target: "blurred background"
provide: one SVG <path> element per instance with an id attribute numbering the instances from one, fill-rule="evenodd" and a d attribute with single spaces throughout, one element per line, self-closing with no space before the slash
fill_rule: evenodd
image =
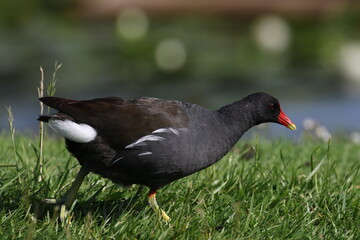
<path id="1" fill-rule="evenodd" d="M 128 99 L 143 96 L 150 96 L 188 101 L 214 109 L 239 99 L 252 92 L 265 91 L 279 98 L 285 112 L 301 130 L 294 134 L 281 126 L 268 125 L 253 132 L 270 136 L 299 136 L 305 130 L 325 141 L 333 134 L 341 133 L 360 143 L 360 5 L 358 1 L 336 0 L 179 0 L 175 1 L 159 0 L 6 0 L 0 4 L 0 131 L 8 129 L 6 106 L 12 106 L 17 131 L 33 131 L 38 125 L 36 118 L 39 112 L 37 97 L 37 88 L 40 78 L 39 66 L 43 67 L 47 84 L 52 77 L 55 62 L 63 63 L 57 74 L 56 96 L 83 99 L 107 96 L 120 96 Z"/>

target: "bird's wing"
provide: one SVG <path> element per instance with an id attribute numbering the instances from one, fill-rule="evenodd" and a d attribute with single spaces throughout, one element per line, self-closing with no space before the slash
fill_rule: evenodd
<path id="1" fill-rule="evenodd" d="M 132 143 L 158 129 L 167 128 L 186 128 L 189 121 L 181 102 L 160 99 L 156 98 L 140 98 L 127 101 L 121 98 L 114 97 L 93 99 L 81 101 L 55 97 L 44 97 L 39 99 L 45 104 L 73 118 L 76 122 L 90 125 L 96 130 L 99 136 L 115 150 L 120 150 Z"/>

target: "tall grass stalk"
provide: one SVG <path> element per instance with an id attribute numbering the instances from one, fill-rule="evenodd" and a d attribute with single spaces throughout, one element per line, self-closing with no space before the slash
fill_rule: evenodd
<path id="1" fill-rule="evenodd" d="M 39 137 L 38 156 L 37 163 L 38 161 L 37 168 L 38 182 L 42 181 L 44 176 L 43 177 L 44 167 L 44 162 L 43 155 L 45 130 L 46 130 L 43 122 L 40 121 L 39 126 Z M 55 94 L 56 90 L 56 86 L 57 80 L 56 75 L 58 71 L 61 67 L 63 63 L 57 64 L 59 63 L 55 62 L 54 67 L 54 71 L 52 75 L 52 77 L 47 87 L 46 92 L 48 96 L 52 96 Z M 38 97 L 40 98 L 44 96 L 44 71 L 42 67 L 40 67 L 41 79 L 40 77 L 39 86 L 37 90 L 38 92 Z M 44 115 L 44 105 L 42 102 L 38 102 L 40 103 L 40 115 Z M 50 109 L 49 107 L 46 112 L 49 113 Z"/>
<path id="2" fill-rule="evenodd" d="M 62 63 L 55 62 L 54 69 L 54 71 L 52 75 L 52 78 L 47 87 L 47 95 L 50 96 L 54 96 L 56 91 L 56 86 L 57 80 L 56 76 L 58 71 L 62 66 Z M 49 108 L 48 109 L 49 111 Z"/>
<path id="3" fill-rule="evenodd" d="M 38 162 L 37 166 L 38 166 L 37 172 L 38 176 L 38 182 L 42 181 L 43 169 L 43 156 L 44 136 L 44 123 L 41 121 L 40 120 L 39 127 L 39 145 L 38 158 Z M 40 71 L 41 75 L 39 86 L 37 90 L 38 90 L 38 97 L 40 98 L 44 96 L 44 72 L 42 67 L 40 67 Z M 40 100 L 40 115 L 43 115 L 44 109 L 43 103 Z"/>
<path id="4" fill-rule="evenodd" d="M 14 117 L 13 115 L 11 106 L 6 107 L 6 108 L 8 115 L 7 119 L 9 124 L 10 133 L 11 139 L 12 150 L 14 159 L 17 164 L 17 154 L 15 140 L 15 132 L 14 121 Z M 17 165 L 9 164 L 3 164 L 5 165 L 0 165 L 2 167 L 12 167 L 16 166 L 17 168 Z"/>

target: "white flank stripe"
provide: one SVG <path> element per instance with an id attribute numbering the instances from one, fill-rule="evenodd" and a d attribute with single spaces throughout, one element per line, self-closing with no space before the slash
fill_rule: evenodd
<path id="1" fill-rule="evenodd" d="M 153 135 L 147 135 L 137 140 L 136 142 L 126 146 L 125 148 L 130 148 L 135 146 L 145 141 L 160 141 L 164 140 L 164 138 L 159 136 Z"/>
<path id="2" fill-rule="evenodd" d="M 159 129 L 158 129 L 152 132 L 153 133 L 157 133 L 168 132 L 167 128 L 161 128 Z"/>
<path id="3" fill-rule="evenodd" d="M 52 129 L 58 134 L 69 140 L 79 143 L 86 143 L 91 141 L 95 139 L 97 135 L 97 133 L 95 129 L 90 126 L 86 124 L 79 124 L 69 120 L 64 120 L 50 119 L 48 123 L 51 129 Z"/>
<path id="4" fill-rule="evenodd" d="M 179 135 L 179 131 L 173 128 L 169 128 L 169 130 L 173 133 L 177 135 Z"/>
<path id="5" fill-rule="evenodd" d="M 138 154 L 138 156 L 152 155 L 151 154 L 153 153 L 151 152 L 146 152 Z"/>
<path id="6" fill-rule="evenodd" d="M 124 158 L 122 157 L 120 157 L 118 158 L 111 163 L 111 165 L 115 164 L 117 162 L 122 159 Z"/>
<path id="7" fill-rule="evenodd" d="M 179 135 L 179 131 L 175 129 L 170 127 L 171 128 L 161 128 L 154 131 L 151 133 L 173 133 L 177 135 Z"/>

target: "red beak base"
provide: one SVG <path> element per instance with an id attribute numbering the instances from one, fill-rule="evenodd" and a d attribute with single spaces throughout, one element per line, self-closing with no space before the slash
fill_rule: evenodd
<path id="1" fill-rule="evenodd" d="M 280 108 L 280 115 L 279 113 L 278 119 L 279 123 L 292 130 L 296 130 L 296 126 L 284 113 Z"/>

